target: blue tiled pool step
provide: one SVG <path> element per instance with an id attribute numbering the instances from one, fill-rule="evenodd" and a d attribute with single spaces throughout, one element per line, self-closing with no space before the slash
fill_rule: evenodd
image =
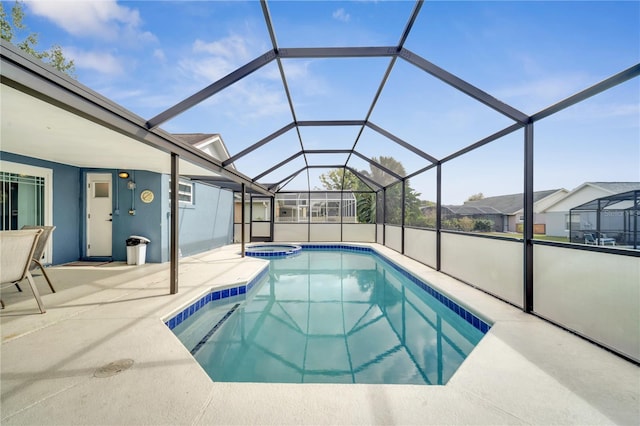
<path id="1" fill-rule="evenodd" d="M 341 244 L 302 244 L 303 250 L 325 250 L 359 252 L 363 252 L 372 254 L 393 268 L 415 284 L 421 289 L 435 298 L 441 303 L 475 328 L 486 334 L 490 328 L 490 325 L 454 301 L 442 294 L 420 279 L 393 262 L 373 249 L 369 247 Z M 176 314 L 164 323 L 171 329 L 174 328 L 208 303 L 214 301 L 248 293 L 268 272 L 269 268 L 265 268 L 247 284 L 210 292 Z"/>
<path id="2" fill-rule="evenodd" d="M 206 344 L 209 339 L 220 327 L 235 311 L 240 305 L 240 303 L 236 303 L 207 333 L 196 345 L 190 352 L 194 355 Z"/>
<path id="3" fill-rule="evenodd" d="M 175 314 L 168 320 L 164 323 L 171 329 L 173 329 L 207 304 L 211 302 L 220 300 L 235 296 L 246 295 L 264 276 L 268 274 L 269 268 L 266 267 L 252 279 L 248 283 L 233 287 L 212 291 L 208 293 L 192 303 L 181 311 Z"/>

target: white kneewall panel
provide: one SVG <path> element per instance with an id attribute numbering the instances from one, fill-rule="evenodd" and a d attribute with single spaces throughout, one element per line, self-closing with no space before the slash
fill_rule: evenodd
<path id="1" fill-rule="evenodd" d="M 389 225 L 385 225 L 385 246 L 386 246 L 401 253 L 402 247 L 402 227 L 398 226 Z"/>
<path id="2" fill-rule="evenodd" d="M 310 224 L 310 242 L 337 242 L 341 241 L 341 224 Z"/>
<path id="3" fill-rule="evenodd" d="M 640 361 L 640 258 L 636 257 L 548 246 L 534 245 L 534 311 L 540 315 L 612 349 L 624 354 L 636 361 Z"/>
<path id="4" fill-rule="evenodd" d="M 380 224 L 376 224 L 377 232 L 376 242 L 380 244 L 383 244 L 384 232 L 384 225 Z"/>
<path id="5" fill-rule="evenodd" d="M 252 237 L 271 237 L 271 223 L 267 222 L 253 222 L 251 225 L 251 231 Z"/>
<path id="6" fill-rule="evenodd" d="M 239 243 L 241 242 L 241 224 L 237 223 L 235 224 L 234 225 L 234 242 Z M 249 241 L 250 235 L 250 226 L 249 224 L 245 224 L 245 242 Z"/>
<path id="7" fill-rule="evenodd" d="M 308 224 L 304 223 L 303 224 L 295 223 L 274 223 L 274 233 L 273 240 L 276 242 L 304 242 L 308 241 Z"/>
<path id="8" fill-rule="evenodd" d="M 428 230 L 412 228 L 405 228 L 405 255 L 433 268 L 436 268 L 436 232 L 432 230 Z"/>
<path id="9" fill-rule="evenodd" d="M 375 242 L 376 224 L 342 224 L 342 241 L 347 242 Z"/>
<path id="10" fill-rule="evenodd" d="M 499 297 L 519 307 L 523 307 L 523 249 L 522 242 L 517 240 L 512 241 L 478 237 L 470 235 L 447 233 L 442 232 L 441 237 L 441 271 Z"/>

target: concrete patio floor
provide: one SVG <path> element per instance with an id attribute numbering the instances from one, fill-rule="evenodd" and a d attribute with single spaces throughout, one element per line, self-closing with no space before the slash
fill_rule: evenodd
<path id="1" fill-rule="evenodd" d="M 446 386 L 214 383 L 161 320 L 214 287 L 245 282 L 259 272 L 265 261 L 253 258 L 240 259 L 238 245 L 227 246 L 200 255 L 180 259 L 180 294 L 169 295 L 169 264 L 126 265 L 118 262 L 102 266 L 61 266 L 47 269 L 58 292 L 51 295 L 42 276 L 35 277 L 48 313 L 40 315 L 26 283 L 22 294 L 11 288 L 3 290 L 2 297 L 8 307 L 0 313 L 2 343 L 0 347 L 0 425 L 78 424 L 94 425 L 323 424 L 571 424 L 580 425 L 619 424 L 636 425 L 640 423 L 640 367 L 567 332 L 384 247 L 376 244 L 370 245 L 495 324 Z M 133 366 L 116 374 L 95 374 L 99 368 L 118 360 L 133 360 Z"/>

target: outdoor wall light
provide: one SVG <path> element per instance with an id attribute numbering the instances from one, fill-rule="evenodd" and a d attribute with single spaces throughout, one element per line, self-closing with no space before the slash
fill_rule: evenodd
<path id="1" fill-rule="evenodd" d="M 125 179 L 129 177 L 129 173 L 125 171 L 122 171 L 118 173 L 118 176 L 121 178 Z"/>

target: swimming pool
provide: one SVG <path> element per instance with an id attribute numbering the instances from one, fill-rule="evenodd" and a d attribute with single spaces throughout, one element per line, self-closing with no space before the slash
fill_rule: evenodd
<path id="1" fill-rule="evenodd" d="M 251 290 L 227 292 L 227 298 L 220 297 L 180 321 L 174 317 L 166 323 L 186 346 L 214 381 L 299 383 L 308 382 L 349 383 L 445 384 L 489 328 L 489 324 L 368 248 L 304 246 L 301 253 L 294 257 L 271 259 L 269 268 Z"/>
<path id="2" fill-rule="evenodd" d="M 245 251 L 245 255 L 256 257 L 276 257 L 289 256 L 297 254 L 303 249 L 300 245 L 288 244 L 264 244 L 262 245 L 252 245 L 247 247 Z"/>

